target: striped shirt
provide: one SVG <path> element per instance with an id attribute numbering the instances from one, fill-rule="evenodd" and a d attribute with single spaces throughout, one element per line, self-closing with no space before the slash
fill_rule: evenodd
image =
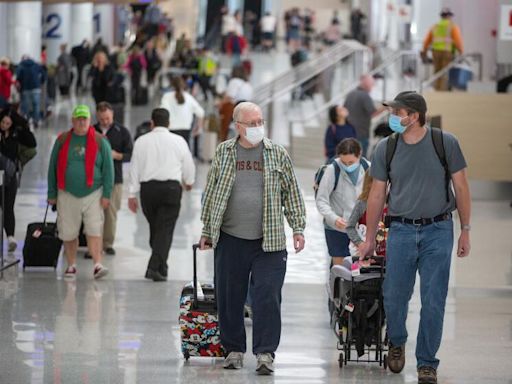
<path id="1" fill-rule="evenodd" d="M 295 175 L 290 157 L 284 148 L 265 138 L 263 142 L 264 146 L 263 155 L 264 190 L 263 203 L 263 242 L 262 247 L 264 252 L 273 252 L 286 249 L 286 241 L 284 229 L 284 215 L 295 234 L 303 234 L 305 226 L 306 214 L 304 201 Z M 203 199 L 201 218 L 203 225 L 202 235 L 211 239 L 215 248 L 217 244 L 224 215 L 236 175 L 236 159 L 237 155 L 236 146 L 237 138 L 233 138 L 220 144 L 217 148 L 207 179 L 207 183 Z M 238 214 L 243 215 L 244 211 Z"/>

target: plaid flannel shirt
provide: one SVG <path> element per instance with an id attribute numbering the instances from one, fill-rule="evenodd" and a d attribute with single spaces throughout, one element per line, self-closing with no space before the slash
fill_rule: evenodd
<path id="1" fill-rule="evenodd" d="M 264 174 L 263 223 L 263 242 L 262 247 L 265 252 L 272 252 L 286 249 L 286 241 L 284 229 L 284 215 L 295 234 L 303 234 L 306 216 L 305 205 L 297 181 L 289 155 L 282 146 L 274 144 L 266 138 L 262 141 L 264 145 L 263 156 Z M 213 161 L 207 177 L 207 183 L 203 200 L 201 218 L 203 225 L 202 235 L 211 239 L 214 247 L 216 247 L 220 234 L 223 218 L 236 176 L 236 161 L 237 153 L 236 149 L 237 137 L 222 143 L 217 147 Z M 243 215 L 244 211 L 238 214 Z"/>

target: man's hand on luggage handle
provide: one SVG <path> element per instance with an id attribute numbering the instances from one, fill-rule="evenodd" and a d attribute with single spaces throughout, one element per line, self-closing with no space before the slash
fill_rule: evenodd
<path id="1" fill-rule="evenodd" d="M 204 250 L 211 249 L 212 245 L 212 243 L 211 239 L 205 236 L 201 236 L 199 244 L 200 245 L 199 249 L 202 250 Z"/>
<path id="2" fill-rule="evenodd" d="M 341 218 L 338 218 L 335 223 L 336 227 L 341 230 L 346 229 L 347 224 L 346 221 Z"/>
<path id="3" fill-rule="evenodd" d="M 136 197 L 130 197 L 128 200 L 128 206 L 131 212 L 136 213 L 137 213 L 138 207 L 138 201 Z"/>
<path id="4" fill-rule="evenodd" d="M 193 186 L 188 184 L 183 184 L 183 188 L 187 191 L 193 190 L 192 189 Z"/>
<path id="5" fill-rule="evenodd" d="M 296 253 L 298 253 L 304 249 L 305 243 L 305 239 L 303 235 L 301 234 L 297 234 L 293 235 L 294 246 Z"/>
<path id="6" fill-rule="evenodd" d="M 47 202 L 49 205 L 54 206 L 57 204 L 57 200 L 55 199 L 48 199 Z"/>

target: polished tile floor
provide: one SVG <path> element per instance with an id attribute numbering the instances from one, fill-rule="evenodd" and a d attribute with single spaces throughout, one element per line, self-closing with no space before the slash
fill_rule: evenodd
<path id="1" fill-rule="evenodd" d="M 149 255 L 147 223 L 141 214 L 135 215 L 128 211 L 125 198 L 120 212 L 116 244 L 117 256 L 104 256 L 111 273 L 102 281 L 93 281 L 91 261 L 79 257 L 77 281 L 68 283 L 62 279 L 63 266 L 62 257 L 57 270 L 10 268 L 0 280 L 0 384 L 75 383 L 281 383 L 416 383 L 414 352 L 419 312 L 419 296 L 415 294 L 410 306 L 408 325 L 411 338 L 407 346 L 407 363 L 404 372 L 395 376 L 376 365 L 352 364 L 340 369 L 337 362 L 336 338 L 330 328 L 325 287 L 328 263 L 321 220 L 315 208 L 312 190 L 312 169 L 296 169 L 306 199 L 308 216 L 305 251 L 297 255 L 291 251 L 283 294 L 283 322 L 281 344 L 276 356 L 276 373 L 270 377 L 255 376 L 255 358 L 247 354 L 244 369 L 237 371 L 223 371 L 220 360 L 192 358 L 188 363 L 181 357 L 178 321 L 178 300 L 182 286 L 192 277 L 191 244 L 198 239 L 201 227 L 199 216 L 200 200 L 208 166 L 198 163 L 198 177 L 194 190 L 185 194 L 170 256 L 170 275 L 167 283 L 154 283 L 142 278 Z M 511 352 L 512 348 L 512 211 L 508 201 L 482 199 L 473 201 L 473 253 L 467 260 L 454 260 L 440 358 L 439 382 L 449 384 L 485 384 L 512 383 Z M 26 224 L 41 220 L 44 213 L 46 190 L 46 172 L 50 148 L 58 132 L 68 128 L 70 108 L 62 104 L 47 126 L 37 130 L 38 155 L 26 169 L 16 203 L 18 250 L 7 260 L 20 259 Z M 206 252 L 199 257 L 199 278 L 206 281 L 212 277 L 212 254 Z M 128 124 L 134 132 L 136 124 L 148 118 L 150 107 L 127 110 Z M 250 350 L 251 322 L 247 320 L 248 337 Z"/>

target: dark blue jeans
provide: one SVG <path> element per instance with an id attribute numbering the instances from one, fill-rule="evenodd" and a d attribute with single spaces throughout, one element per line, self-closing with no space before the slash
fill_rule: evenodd
<path id="1" fill-rule="evenodd" d="M 253 354 L 274 353 L 279 345 L 281 330 L 281 290 L 283 285 L 286 268 L 287 254 L 286 250 L 275 252 L 263 252 L 262 247 L 262 239 L 256 240 L 244 240 L 222 232 L 215 251 L 215 280 L 219 317 L 220 335 L 222 344 L 227 353 L 234 351 L 246 353 L 246 336 L 244 322 L 244 305 L 249 289 L 251 298 L 253 317 Z"/>
<path id="2" fill-rule="evenodd" d="M 396 346 L 404 344 L 407 340 L 406 320 L 408 311 L 408 304 L 413 292 L 417 270 L 420 277 L 421 310 L 416 350 L 417 366 L 429 366 L 437 368 L 439 361 L 436 357 L 442 338 L 443 324 L 453 244 L 453 223 L 451 219 L 424 226 L 416 226 L 392 221 L 387 241 L 387 267 L 383 290 L 385 311 L 387 318 L 388 337 L 391 343 Z"/>

